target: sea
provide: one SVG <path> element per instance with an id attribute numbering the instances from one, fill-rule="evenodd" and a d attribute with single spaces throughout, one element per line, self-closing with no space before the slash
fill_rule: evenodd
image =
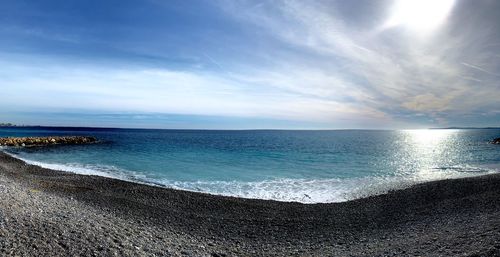
<path id="1" fill-rule="evenodd" d="M 157 186 L 228 196 L 305 203 L 321 203 L 340 202 L 375 195 L 429 181 L 482 175 L 500 172 L 500 146 L 488 143 L 493 139 L 500 136 L 500 129 L 434 129 L 412 130 L 331 130 L 327 131 L 261 130 L 172 130 L 40 127 L 0 127 L 0 137 L 23 136 L 48 136 L 81 135 L 95 136 L 100 142 L 87 145 L 59 145 L 43 147 L 4 147 L 0 150 L 34 165 L 78 174 L 102 176 Z"/>

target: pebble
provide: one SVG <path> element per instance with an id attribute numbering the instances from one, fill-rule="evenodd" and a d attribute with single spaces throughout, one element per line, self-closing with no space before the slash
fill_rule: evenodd
<path id="1" fill-rule="evenodd" d="M 52 171 L 29 165 L 0 152 L 0 256 L 27 256 L 213 256 L 420 256 L 438 255 L 445 256 L 469 253 L 479 256 L 500 256 L 500 175 L 435 182 L 379 196 L 344 203 L 309 205 L 222 197 L 139 185 L 107 178 L 98 178 Z M 75 190 L 79 187 L 87 187 L 85 191 Z"/>

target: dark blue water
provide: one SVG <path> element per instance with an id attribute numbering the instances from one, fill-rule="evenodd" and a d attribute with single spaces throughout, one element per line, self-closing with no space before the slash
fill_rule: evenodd
<path id="1" fill-rule="evenodd" d="M 470 130 L 432 130 L 376 131 L 351 130 L 341 131 L 206 131 L 184 130 L 154 130 L 39 128 L 0 128 L 0 137 L 13 136 L 90 135 L 97 137 L 102 142 L 90 145 L 23 148 L 10 148 L 6 151 L 32 163 L 45 167 L 85 174 L 94 174 L 171 187 L 217 194 L 288 201 L 315 202 L 335 202 L 376 194 L 426 181 L 484 174 L 500 170 L 500 146 L 489 144 L 490 139 L 500 136 L 500 129 Z"/>

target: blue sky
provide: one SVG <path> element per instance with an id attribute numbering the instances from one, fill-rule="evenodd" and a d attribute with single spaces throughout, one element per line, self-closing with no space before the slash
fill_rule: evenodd
<path id="1" fill-rule="evenodd" d="M 500 18 L 500 2 L 492 0 L 463 1 L 457 0 L 386 1 L 378 0 L 326 1 L 162 1 L 158 0 L 116 1 L 40 1 L 0 0 L 0 121 L 23 124 L 124 127 L 237 129 L 250 128 L 299 128 L 312 129 L 363 128 L 415 128 L 449 126 L 500 126 Z"/>

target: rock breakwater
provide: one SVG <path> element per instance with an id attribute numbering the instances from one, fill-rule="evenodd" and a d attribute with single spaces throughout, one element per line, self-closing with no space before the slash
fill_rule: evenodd
<path id="1" fill-rule="evenodd" d="M 98 140 L 94 137 L 84 136 L 54 136 L 52 137 L 16 137 L 0 138 L 0 146 L 41 146 L 52 145 L 65 144 L 69 145 L 82 144 L 94 143 Z"/>

